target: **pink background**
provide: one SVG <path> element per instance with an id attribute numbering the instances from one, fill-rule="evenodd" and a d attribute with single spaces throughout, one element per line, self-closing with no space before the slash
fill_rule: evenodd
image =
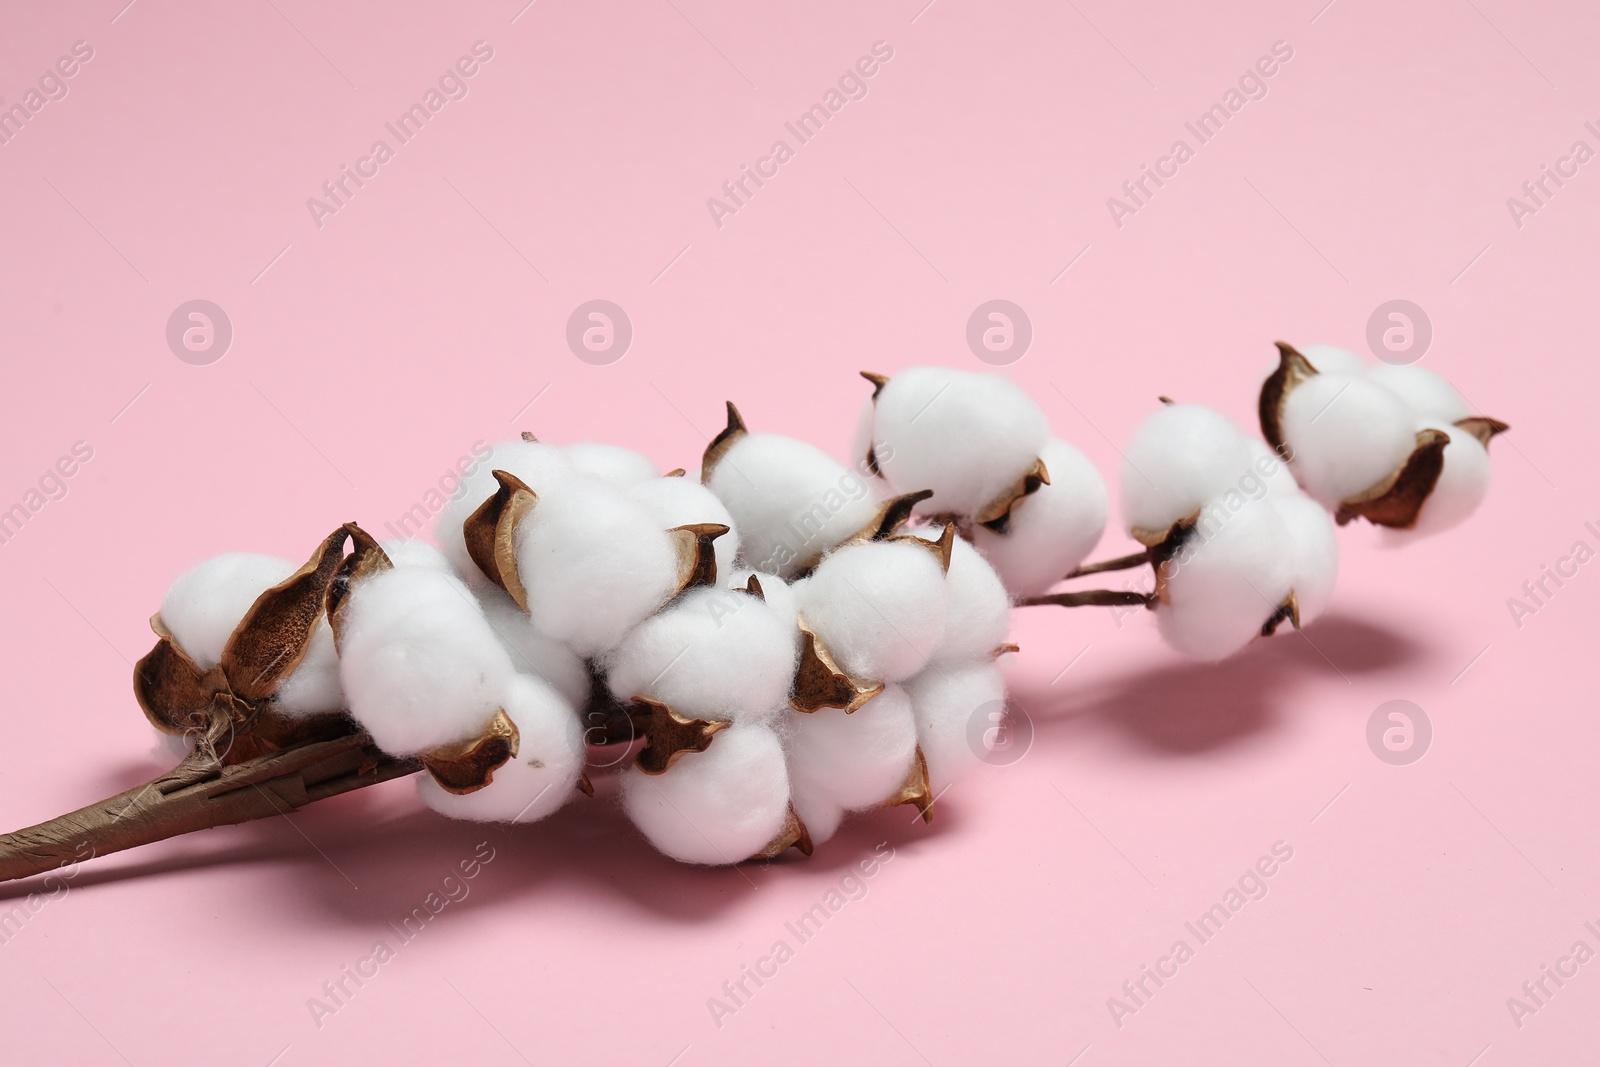
<path id="1" fill-rule="evenodd" d="M 567 2 L 328 6 L 297 0 L 221 5 L 108 0 L 0 12 L 0 93 L 9 107 L 79 39 L 95 56 L 0 154 L 0 317 L 8 386 L 0 396 L 0 507 L 16 502 L 80 439 L 94 456 L 0 551 L 0 594 L 9 612 L 0 807 L 6 827 L 25 826 L 142 781 L 160 770 L 128 683 L 166 584 L 186 565 L 225 548 L 303 556 L 341 520 L 393 521 L 474 443 L 530 429 L 555 442 L 599 437 L 690 467 L 733 397 L 754 426 L 804 436 L 842 454 L 865 386 L 854 373 L 932 362 L 984 370 L 963 341 L 971 309 L 997 296 L 1025 307 L 1036 337 L 1011 374 L 1114 481 L 1119 443 L 1160 393 L 1219 406 L 1246 421 L 1274 338 L 1363 347 L 1368 314 L 1397 296 L 1426 308 L 1436 335 L 1425 361 L 1515 430 L 1494 444 L 1494 492 L 1471 524 L 1402 552 L 1384 550 L 1370 527 L 1344 529 L 1342 581 L 1330 616 L 1217 667 L 1191 666 L 1160 646 L 1149 620 L 1092 612 L 1018 614 L 1014 696 L 1037 728 L 1030 754 L 958 785 L 926 829 L 898 809 L 858 820 L 810 861 L 706 872 L 663 860 L 628 826 L 610 793 L 517 831 L 444 822 L 422 809 L 408 783 L 93 862 L 0 947 L 0 1040 L 6 1062 L 289 1064 L 360 1062 L 1251 1064 L 1566 1064 L 1593 1059 L 1600 962 L 1590 962 L 1519 1028 L 1505 1002 L 1600 922 L 1593 642 L 1600 564 L 1591 564 L 1518 629 L 1505 602 L 1600 520 L 1590 387 L 1600 163 L 1591 162 L 1519 229 L 1505 202 L 1600 120 L 1595 11 L 1578 2 L 1131 4 Z M 880 39 L 895 50 L 868 88 L 719 229 L 704 204 Z M 319 230 L 305 205 L 479 39 L 495 52 L 454 101 Z M 1115 226 L 1105 203 L 1280 39 L 1294 59 L 1136 215 Z M 1253 901 L 1119 1029 L 1106 1004 L 1279 840 L 1294 853 Z M 496 854 L 470 888 L 319 1028 L 307 1005 L 486 839 Z M 706 1004 L 882 841 L 895 858 L 720 1029 Z M 636 337 L 619 363 L 581 363 L 564 344 L 566 317 L 594 297 L 625 307 Z M 1409 767 L 1380 763 L 1364 740 L 1371 711 L 1399 697 L 1426 709 L 1433 748 Z M 220 362 L 189 366 L 164 341 L 172 309 L 199 297 L 224 307 L 236 336 Z M 1114 530 L 1096 555 L 1127 550 Z"/>

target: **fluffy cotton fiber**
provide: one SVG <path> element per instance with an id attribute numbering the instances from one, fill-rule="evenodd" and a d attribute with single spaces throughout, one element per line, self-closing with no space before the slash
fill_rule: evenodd
<path id="1" fill-rule="evenodd" d="M 894 375 L 878 394 L 869 437 L 882 443 L 878 457 L 879 470 L 898 493 L 933 490 L 934 496 L 917 507 L 920 514 L 976 514 L 1011 488 L 1033 465 L 1051 436 L 1046 416 L 1022 389 L 1004 377 L 937 367 L 915 367 Z"/>
<path id="2" fill-rule="evenodd" d="M 934 664 L 906 683 L 917 725 L 917 740 L 927 762 L 931 786 L 936 796 L 965 775 L 979 763 L 984 752 L 981 742 L 984 732 L 997 726 L 1005 707 L 1005 685 L 1000 668 L 990 661 L 956 665 Z"/>
<path id="3" fill-rule="evenodd" d="M 1415 414 L 1425 419 L 1450 423 L 1468 417 L 1471 413 L 1460 393 L 1436 372 L 1415 364 L 1394 365 L 1385 363 L 1378 363 L 1367 368 L 1367 378 L 1391 391 L 1408 404 Z"/>
<path id="4" fill-rule="evenodd" d="M 1006 588 L 993 568 L 969 542 L 958 536 L 954 540 L 949 569 L 945 577 L 946 597 L 945 627 L 931 658 L 941 660 L 968 660 L 990 656 L 1004 642 L 1009 631 L 1010 601 Z M 926 528 L 917 534 L 928 541 L 936 541 L 941 531 Z"/>
<path id="5" fill-rule="evenodd" d="M 575 795 L 577 779 L 584 766 L 585 748 L 582 729 L 573 708 L 553 688 L 535 678 L 519 674 L 511 679 L 504 708 L 519 733 L 518 755 L 495 770 L 490 785 L 464 796 L 447 792 L 428 774 L 418 777 L 418 794 L 431 809 L 451 818 L 484 822 L 534 822 L 554 812 Z"/>
<path id="6" fill-rule="evenodd" d="M 626 632 L 661 605 L 676 587 L 679 559 L 674 543 L 650 510 L 603 481 L 574 473 L 528 511 L 516 527 L 514 544 L 519 576 L 527 595 L 527 607 L 535 628 L 588 659 L 616 645 Z"/>
<path id="7" fill-rule="evenodd" d="M 863 680 L 901 681 L 924 667 L 943 636 L 946 612 L 945 577 L 932 551 L 905 540 L 847 545 L 824 560 L 796 591 L 802 617 L 848 675 Z"/>
<path id="8" fill-rule="evenodd" d="M 1333 523 L 1327 512 L 1314 501 L 1302 494 L 1270 496 L 1271 506 L 1276 510 L 1289 535 L 1290 553 L 1290 585 L 1295 594 L 1301 626 L 1307 625 L 1324 612 L 1331 598 L 1338 574 L 1338 550 Z"/>
<path id="9" fill-rule="evenodd" d="M 796 630 L 767 603 L 748 593 L 726 588 L 704 587 L 687 591 L 666 608 L 638 625 L 606 659 L 608 684 L 614 697 L 622 702 L 641 696 L 660 701 L 687 717 L 738 722 L 767 721 L 786 703 L 797 660 Z"/>
<path id="10" fill-rule="evenodd" d="M 1073 445 L 1053 438 L 1040 452 L 1052 480 L 1012 508 L 1008 531 L 1002 535 L 980 525 L 973 530 L 975 545 L 992 565 L 1013 598 L 1042 594 L 1085 560 L 1099 540 L 1106 522 L 1108 507 L 1104 482 L 1092 464 Z"/>
<path id="11" fill-rule="evenodd" d="M 732 573 L 740 544 L 738 529 L 729 511 L 711 490 L 697 482 L 681 476 L 657 478 L 638 483 L 629 488 L 629 495 L 653 514 L 664 529 L 693 524 L 721 524 L 729 527 L 729 531 L 713 540 L 718 578 Z"/>
<path id="12" fill-rule="evenodd" d="M 750 724 L 733 726 L 716 734 L 713 744 L 703 752 L 686 754 L 662 775 L 649 775 L 631 766 L 622 775 L 622 801 L 629 818 L 661 852 L 682 862 L 712 865 L 734 864 L 750 857 L 770 843 L 784 827 L 788 816 L 789 784 L 783 749 L 776 734 L 766 725 Z"/>
<path id="13" fill-rule="evenodd" d="M 483 584 L 487 582 L 467 552 L 462 527 L 466 519 L 497 491 L 498 484 L 491 472 L 502 469 L 520 479 L 542 498 L 574 469 L 565 452 L 555 446 L 518 439 L 495 444 L 485 459 L 462 478 L 460 486 L 440 510 L 435 528 L 435 539 L 457 572 L 475 584 Z"/>
<path id="14" fill-rule="evenodd" d="M 831 550 L 871 522 L 879 507 L 861 473 L 845 467 L 809 443 L 775 434 L 750 434 L 738 440 L 716 464 L 706 485 L 726 507 L 742 540 L 742 559 L 750 567 L 789 578 L 825 551 Z"/>
<path id="15" fill-rule="evenodd" d="M 1165 405 L 1140 423 L 1124 452 L 1120 481 L 1123 513 L 1129 529 L 1159 532 L 1196 513 L 1205 503 L 1237 486 L 1251 460 L 1244 435 L 1233 422 L 1219 412 L 1196 404 Z"/>
<path id="16" fill-rule="evenodd" d="M 216 666 L 232 633 L 262 593 L 290 577 L 299 567 L 285 559 L 253 553 L 226 553 L 200 563 L 179 577 L 167 591 L 158 615 L 175 640 L 203 671 Z M 344 705 L 337 655 L 326 620 L 316 626 L 301 664 L 279 684 L 274 706 L 286 715 L 301 716 L 340 710 Z"/>
<path id="17" fill-rule="evenodd" d="M 1235 511 L 1216 503 L 1205 508 L 1199 526 L 1173 559 L 1162 565 L 1167 598 L 1157 605 L 1156 616 L 1162 636 L 1176 649 L 1198 660 L 1217 661 L 1239 650 L 1253 638 L 1291 591 L 1294 548 L 1289 531 L 1274 504 L 1266 499 L 1246 502 Z"/>
<path id="18" fill-rule="evenodd" d="M 1358 496 L 1384 480 L 1403 464 L 1415 447 L 1415 417 L 1400 396 L 1366 378 L 1335 374 L 1320 374 L 1306 380 L 1290 392 L 1283 408 L 1282 429 L 1291 451 L 1292 466 L 1306 492 L 1329 508 L 1336 508 L 1341 501 Z"/>
<path id="19" fill-rule="evenodd" d="M 563 644 L 537 631 L 528 615 L 501 589 L 487 586 L 477 591 L 479 602 L 487 621 L 508 653 L 516 671 L 536 677 L 553 687 L 572 707 L 581 708 L 587 705 L 592 685 L 590 670 L 584 659 Z"/>
<path id="20" fill-rule="evenodd" d="M 562 450 L 574 469 L 602 480 L 618 488 L 626 488 L 660 477 L 660 471 L 650 459 L 639 452 L 619 446 L 595 442 L 583 442 L 565 446 Z"/>
<path id="21" fill-rule="evenodd" d="M 352 590 L 340 644 L 340 674 L 350 711 L 382 749 L 397 756 L 409 754 L 476 737 L 505 702 L 514 671 L 510 660 L 469 589 L 459 579 L 431 568 L 396 568 L 371 575 Z"/>
<path id="22" fill-rule="evenodd" d="M 774 574 L 744 569 L 732 571 L 726 584 L 733 589 L 746 589 L 751 576 L 755 577 L 762 590 L 762 596 L 766 603 L 789 628 L 792 636 L 798 638 L 797 622 L 798 610 L 796 587 Z"/>
<path id="23" fill-rule="evenodd" d="M 440 550 L 425 542 L 414 538 L 402 538 L 383 541 L 380 546 L 386 556 L 395 567 L 423 567 L 454 574 L 455 572 L 450 561 Z"/>
<path id="24" fill-rule="evenodd" d="M 902 785 L 910 768 L 917 741 L 917 731 L 910 698 L 904 687 L 892 684 L 855 712 L 846 714 L 842 709 L 826 708 L 810 714 L 795 713 L 788 718 L 787 752 L 791 785 L 796 798 L 815 794 L 846 810 L 859 810 L 879 804 Z"/>

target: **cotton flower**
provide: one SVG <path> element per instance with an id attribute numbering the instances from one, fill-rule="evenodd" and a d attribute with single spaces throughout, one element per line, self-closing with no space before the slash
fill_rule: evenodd
<path id="1" fill-rule="evenodd" d="M 971 529 L 974 544 L 997 572 L 1011 596 L 1019 598 L 1043 593 L 1084 561 L 1099 541 L 1107 519 L 1108 506 L 1104 480 L 1081 452 L 1065 441 L 1051 439 L 1039 452 L 1051 480 L 1013 505 L 1004 533 L 979 524 Z"/>

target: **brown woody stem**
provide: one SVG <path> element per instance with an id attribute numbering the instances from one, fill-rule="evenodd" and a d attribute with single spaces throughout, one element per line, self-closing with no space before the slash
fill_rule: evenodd
<path id="1" fill-rule="evenodd" d="M 1065 576 L 1066 580 L 1098 573 L 1136 568 L 1153 562 L 1149 548 L 1136 553 L 1080 566 Z"/>
<path id="2" fill-rule="evenodd" d="M 359 732 L 331 740 L 309 742 L 225 767 L 203 745 L 170 771 L 146 784 L 27 829 L 0 836 L 0 882 L 44 873 L 68 864 L 203 829 L 284 814 L 309 803 L 413 773 L 421 768 L 420 761 L 390 757 L 376 748 L 367 734 Z"/>
<path id="3" fill-rule="evenodd" d="M 1157 599 L 1155 594 L 1146 594 L 1130 591 L 1098 589 L 1049 594 L 1021 599 L 1015 602 L 1018 607 L 1051 605 L 1067 607 L 1090 606 L 1114 606 L 1133 605 L 1151 607 Z"/>

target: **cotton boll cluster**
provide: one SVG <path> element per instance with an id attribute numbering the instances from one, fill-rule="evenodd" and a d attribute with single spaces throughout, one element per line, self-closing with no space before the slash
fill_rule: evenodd
<path id="1" fill-rule="evenodd" d="M 1472 416 L 1463 397 L 1439 374 L 1418 365 L 1369 364 L 1348 351 L 1323 344 L 1300 351 L 1280 343 L 1280 365 L 1263 383 L 1260 407 L 1263 433 L 1292 457 L 1293 472 L 1309 494 L 1336 513 L 1340 524 L 1360 517 L 1387 528 L 1392 541 L 1448 530 L 1468 517 L 1487 495 L 1489 482 L 1488 441 L 1508 427 L 1496 420 Z"/>
<path id="2" fill-rule="evenodd" d="M 1224 659 L 1285 618 L 1300 626 L 1321 612 L 1329 600 L 1337 570 L 1337 548 L 1329 516 L 1285 475 L 1283 462 L 1266 446 L 1245 436 L 1230 419 L 1208 408 L 1168 404 L 1141 423 L 1124 453 L 1122 491 L 1129 534 L 1147 546 L 1156 571 L 1155 613 L 1162 638 L 1185 655 L 1204 660 Z"/>

